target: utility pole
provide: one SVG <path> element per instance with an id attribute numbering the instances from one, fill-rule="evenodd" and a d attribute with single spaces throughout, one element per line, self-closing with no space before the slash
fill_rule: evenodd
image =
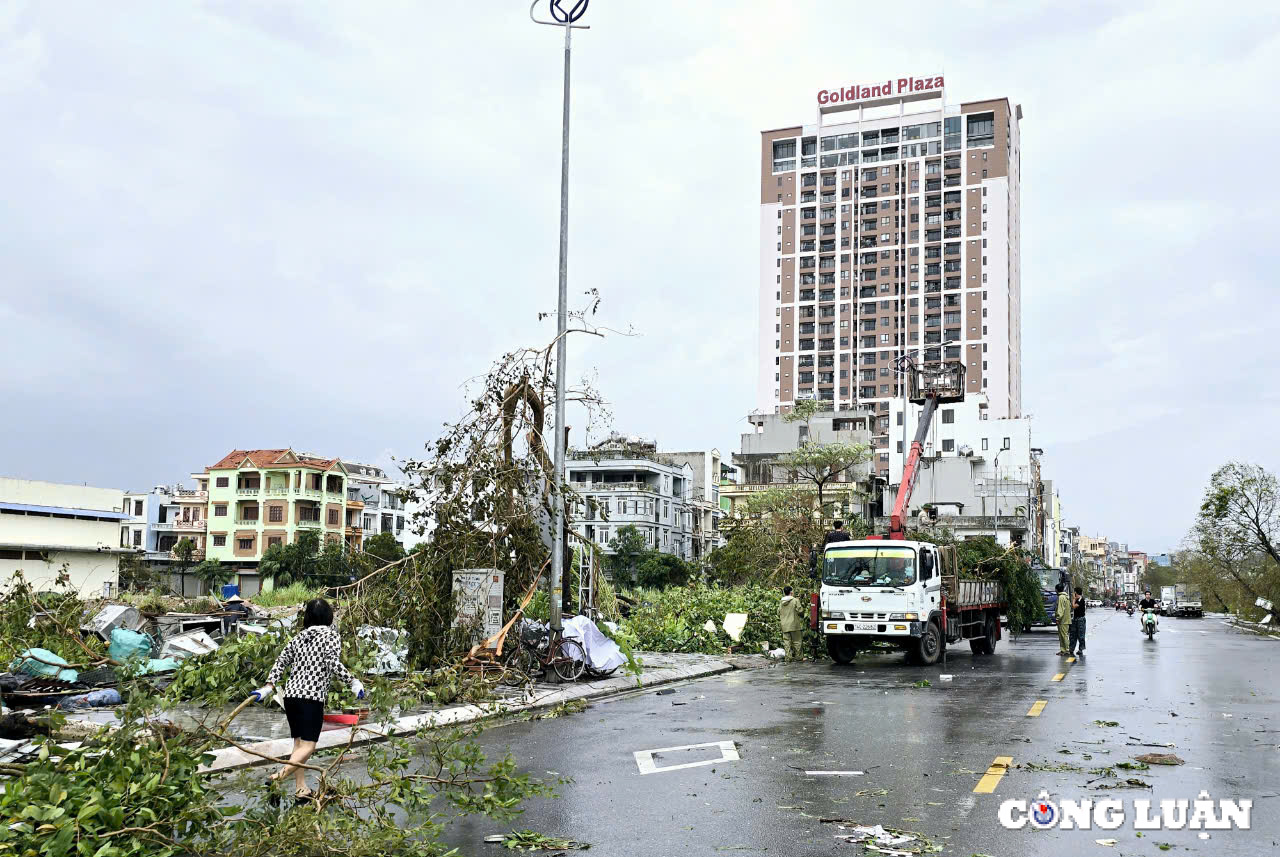
<path id="1" fill-rule="evenodd" d="M 562 628 L 562 589 L 566 527 L 563 491 L 567 442 L 565 420 L 565 367 L 567 356 L 567 288 L 568 208 L 571 30 L 590 28 L 576 23 L 585 13 L 590 0 L 577 0 L 569 10 L 562 8 L 562 0 L 547 0 L 553 21 L 540 20 L 533 15 L 539 0 L 533 0 L 529 12 L 531 20 L 539 24 L 562 27 L 564 31 L 564 51 L 560 215 L 555 391 L 555 425 L 552 499 L 553 505 L 554 533 L 549 601 L 549 618 L 552 631 L 559 632 Z"/>

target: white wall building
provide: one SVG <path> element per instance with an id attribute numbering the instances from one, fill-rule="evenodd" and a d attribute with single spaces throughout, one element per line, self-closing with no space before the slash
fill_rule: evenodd
<path id="1" fill-rule="evenodd" d="M 693 560 L 694 470 L 690 463 L 667 463 L 657 454 L 655 442 L 615 437 L 591 449 L 571 451 L 566 462 L 566 478 L 584 500 L 574 517 L 574 532 L 600 545 L 604 553 L 610 553 L 609 543 L 623 526 L 632 525 L 642 534 L 648 547 L 688 560 Z"/>
<path id="2" fill-rule="evenodd" d="M 348 471 L 348 499 L 361 501 L 364 505 L 360 517 L 363 539 L 382 533 L 393 533 L 400 544 L 407 550 L 428 538 L 429 534 L 420 533 L 414 519 L 419 506 L 415 501 L 402 499 L 402 495 L 408 488 L 407 484 L 389 477 L 383 469 L 375 466 L 343 461 Z"/>
<path id="3" fill-rule="evenodd" d="M 692 483 L 688 498 L 691 509 L 692 531 L 690 535 L 691 554 L 690 559 L 696 562 L 704 559 L 710 552 L 724 543 L 719 527 L 724 514 L 720 502 L 720 483 L 725 469 L 720 451 L 714 448 L 707 451 L 660 453 L 659 457 L 663 462 L 677 466 L 688 465 L 692 471 Z"/>
<path id="4" fill-rule="evenodd" d="M 0 588 L 7 586 L 13 571 L 20 571 L 37 590 L 53 590 L 55 581 L 65 565 L 72 586 L 86 596 L 113 593 L 117 589 L 119 555 L 134 552 L 132 547 L 120 548 L 120 527 L 130 516 L 123 511 L 124 492 L 120 490 L 0 477 Z"/>
<path id="5" fill-rule="evenodd" d="M 921 468 L 908 510 L 914 516 L 927 505 L 936 508 L 941 524 L 949 527 L 959 535 L 995 535 L 1003 545 L 1013 541 L 1027 543 L 1031 488 L 1033 476 L 1029 419 L 990 419 L 985 396 L 969 394 L 963 402 L 939 405 L 923 444 Z M 884 509 L 887 515 L 893 508 L 906 458 L 920 419 L 923 406 L 907 403 L 905 426 L 901 399 L 891 402 L 888 485 L 885 492 Z"/>
<path id="6" fill-rule="evenodd" d="M 124 511 L 131 517 L 120 526 L 120 547 L 143 551 L 147 561 L 153 563 L 168 563 L 176 558 L 172 552 L 178 541 L 185 537 L 194 541 L 198 552 L 202 552 L 205 531 L 204 508 L 190 501 L 198 493 L 161 485 L 148 492 L 126 492 L 124 496 Z"/>

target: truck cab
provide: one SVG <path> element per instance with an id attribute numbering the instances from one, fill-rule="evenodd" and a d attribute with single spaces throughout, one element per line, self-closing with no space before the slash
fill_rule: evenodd
<path id="1" fill-rule="evenodd" d="M 938 551 L 934 544 L 901 540 L 858 540 L 826 544 L 821 560 L 820 625 L 834 659 L 847 664 L 858 648 L 866 648 L 875 642 L 887 642 L 911 652 L 920 642 L 931 619 L 942 629 L 942 584 Z M 926 652 L 925 659 L 936 659 L 936 654 Z M 940 650 L 941 638 L 933 641 Z"/>

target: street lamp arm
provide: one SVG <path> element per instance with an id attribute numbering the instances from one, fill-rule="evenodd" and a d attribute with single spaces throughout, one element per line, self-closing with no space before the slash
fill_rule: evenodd
<path id="1" fill-rule="evenodd" d="M 558 9 L 561 14 L 566 15 L 566 21 L 546 20 L 538 19 L 533 13 L 540 0 L 533 0 L 530 7 L 529 14 L 531 19 L 534 23 L 559 27 L 569 26 L 574 29 L 589 29 L 590 25 L 582 25 L 571 23 L 578 20 L 585 13 L 588 0 L 580 0 L 567 14 L 559 8 L 559 0 L 549 0 L 549 5 L 552 10 L 553 19 Z"/>

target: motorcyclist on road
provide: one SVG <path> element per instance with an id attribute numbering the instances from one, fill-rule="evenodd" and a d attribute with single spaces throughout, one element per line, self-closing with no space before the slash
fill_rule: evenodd
<path id="1" fill-rule="evenodd" d="M 1151 592 L 1148 588 L 1144 593 L 1144 596 L 1139 603 L 1139 621 L 1141 627 L 1144 620 L 1145 615 L 1148 609 L 1154 612 L 1158 604 L 1156 600 L 1152 598 Z"/>

